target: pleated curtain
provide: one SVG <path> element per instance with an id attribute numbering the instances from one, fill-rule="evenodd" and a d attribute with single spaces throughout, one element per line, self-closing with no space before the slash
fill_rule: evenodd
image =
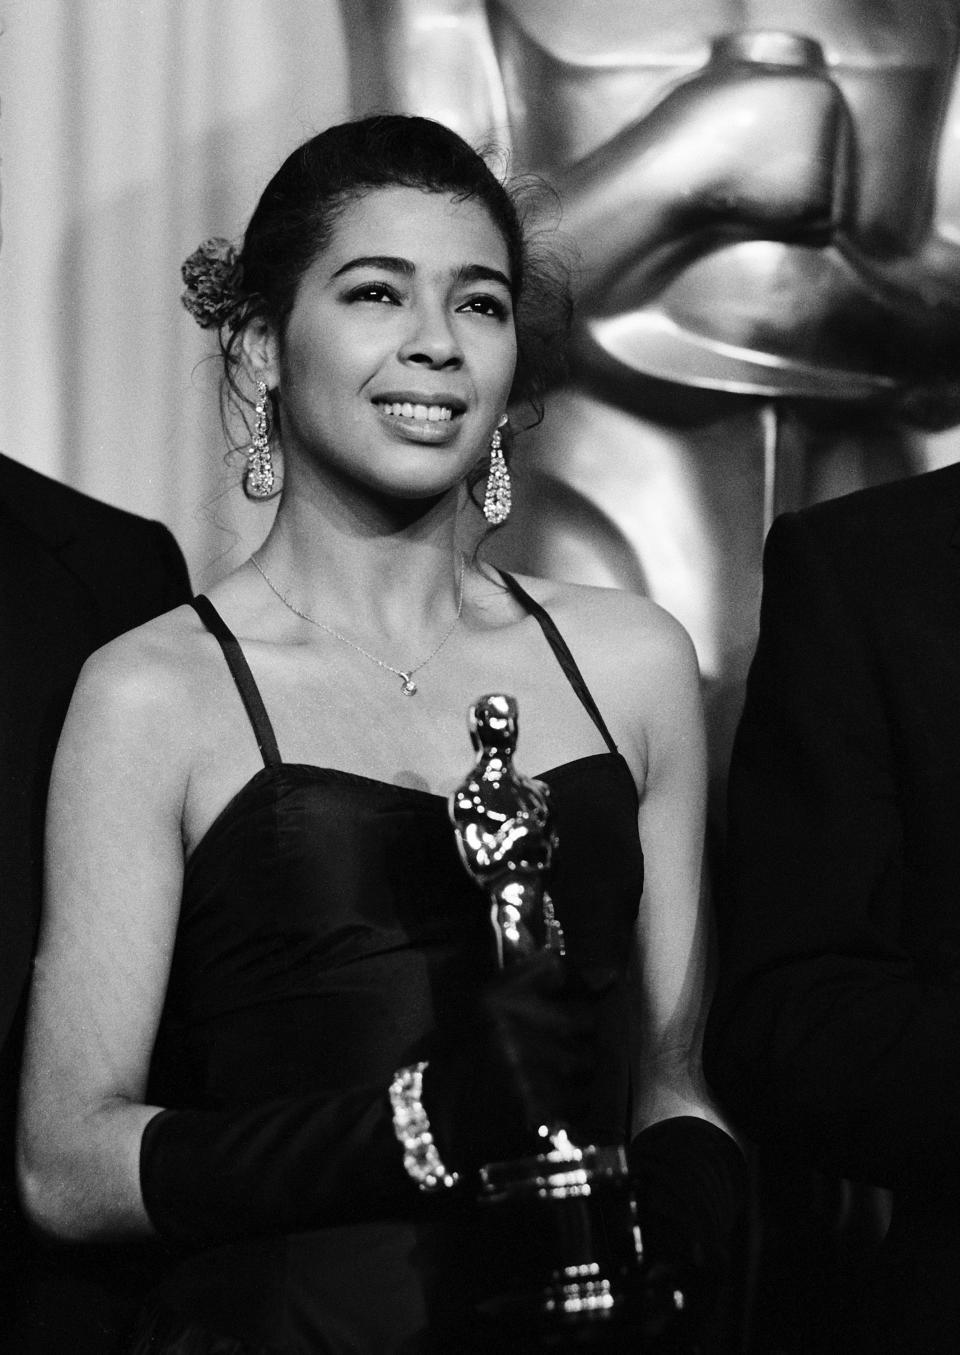
<path id="1" fill-rule="evenodd" d="M 207 235 L 238 235 L 262 187 L 285 153 L 311 132 L 352 113 L 343 29 L 335 0 L 0 0 L 0 142 L 4 239 L 0 257 L 0 450 L 89 493 L 169 524 L 188 556 L 195 584 L 201 588 L 243 558 L 268 527 L 271 509 L 243 502 L 236 467 L 225 465 L 211 337 L 198 330 L 179 302 L 181 261 Z"/>

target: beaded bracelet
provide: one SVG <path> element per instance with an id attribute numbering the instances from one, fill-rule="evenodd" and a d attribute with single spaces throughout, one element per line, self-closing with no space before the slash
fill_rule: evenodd
<path id="1" fill-rule="evenodd" d="M 421 1191 L 432 1192 L 457 1185 L 459 1173 L 447 1171 L 440 1157 L 432 1136 L 429 1119 L 422 1103 L 423 1074 L 428 1064 L 424 1061 L 398 1069 L 389 1088 L 395 1134 L 404 1152 L 404 1168 Z"/>

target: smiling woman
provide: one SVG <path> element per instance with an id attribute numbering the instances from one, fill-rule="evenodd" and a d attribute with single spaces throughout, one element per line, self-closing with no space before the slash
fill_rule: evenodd
<path id="1" fill-rule="evenodd" d="M 38 1227 L 70 1241 L 142 1238 L 159 1274 L 127 1349 L 149 1355 L 346 1352 L 374 1355 L 491 1348 L 477 1309 L 486 1262 L 476 1248 L 478 1166 L 537 1148 L 539 1125 L 564 1122 L 581 1142 L 629 1146 L 649 1258 L 710 1273 L 720 1261 L 739 1196 L 740 1152 L 722 1128 L 699 1075 L 699 1041 L 707 994 L 701 870 L 705 755 L 695 657 L 680 626 L 644 598 L 506 575 L 459 548 L 470 484 L 486 476 L 485 515 L 497 523 L 510 507 L 503 412 L 540 402 L 547 352 L 563 333 L 539 303 L 550 294 L 511 196 L 480 156 L 447 129 L 421 119 L 380 117 L 329 129 L 294 152 L 265 190 L 237 255 L 210 241 L 187 262 L 188 306 L 219 333 L 228 399 L 254 411 L 247 490 L 274 493 L 274 456 L 284 466 L 278 514 L 260 551 L 205 595 L 102 649 L 83 669 L 58 752 L 50 799 L 46 906 L 30 1012 L 19 1149 L 22 1195 Z M 524 715 L 524 760 L 542 768 L 562 837 L 550 895 L 568 947 L 498 975 L 485 898 L 461 866 L 445 804 L 466 769 L 465 711 L 482 691 L 510 691 Z M 496 1349 L 530 1349 L 502 1332 Z"/>
<path id="2" fill-rule="evenodd" d="M 417 195 L 424 212 L 438 195 L 481 215 L 495 235 L 500 267 L 462 258 L 460 281 L 464 284 L 499 284 L 497 296 L 466 303 L 474 310 L 494 314 L 502 308 L 504 288 L 512 304 L 517 356 L 509 404 L 528 408 L 539 420 L 543 393 L 563 369 L 563 337 L 568 326 L 570 306 L 565 272 L 553 247 L 540 247 L 540 230 L 529 223 L 544 204 L 544 186 L 530 182 L 504 189 L 481 158 L 450 132 L 425 119 L 380 117 L 332 128 L 294 151 L 268 186 L 250 222 L 238 257 L 223 241 L 229 265 L 217 251 L 212 259 L 197 251 L 205 266 L 192 279 L 184 300 L 202 324 L 218 326 L 227 374 L 225 393 L 241 411 L 249 407 L 246 363 L 242 352 L 247 324 L 254 318 L 266 319 L 277 332 L 284 328 L 301 285 L 317 255 L 322 252 L 350 206 L 364 202 L 373 190 L 407 188 Z M 342 251 L 340 266 L 368 269 L 369 298 L 391 302 L 398 282 L 409 279 L 414 260 L 373 249 L 373 239 L 365 238 L 355 259 Z M 431 237 L 423 230 L 415 242 L 420 249 Z M 355 278 L 360 298 L 363 279 Z"/>
<path id="3" fill-rule="evenodd" d="M 517 357 L 508 250 L 484 205 L 398 185 L 369 193 L 343 207 L 329 245 L 306 271 L 282 331 L 265 316 L 248 324 L 244 334 L 245 361 L 276 394 L 278 426 L 288 477 L 300 494 L 307 483 L 343 504 L 352 499 L 354 483 L 404 498 L 437 498 L 459 485 L 488 445 L 508 402 Z"/>

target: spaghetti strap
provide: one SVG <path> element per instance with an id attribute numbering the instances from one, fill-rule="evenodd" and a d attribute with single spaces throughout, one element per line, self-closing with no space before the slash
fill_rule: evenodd
<path id="1" fill-rule="evenodd" d="M 239 643 L 211 602 L 205 595 L 201 594 L 192 599 L 192 604 L 203 623 L 219 643 L 253 729 L 257 743 L 266 766 L 279 765 L 281 761 L 278 747 L 273 729 L 251 671 Z"/>
<path id="2" fill-rule="evenodd" d="M 499 573 L 513 595 L 537 621 L 571 686 L 605 741 L 610 752 L 618 753 L 618 749 L 589 690 L 574 658 L 551 616 L 519 583 L 507 570 L 500 569 Z"/>

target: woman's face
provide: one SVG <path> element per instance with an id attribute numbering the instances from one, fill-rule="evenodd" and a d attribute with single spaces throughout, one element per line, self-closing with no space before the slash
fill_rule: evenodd
<path id="1" fill-rule="evenodd" d="M 483 451 L 506 406 L 517 356 L 506 244 L 482 205 L 401 186 L 370 191 L 342 212 L 329 245 L 304 275 L 283 335 L 274 344 L 284 452 L 324 474 L 392 496 L 410 499 L 440 495 L 459 482 Z"/>

